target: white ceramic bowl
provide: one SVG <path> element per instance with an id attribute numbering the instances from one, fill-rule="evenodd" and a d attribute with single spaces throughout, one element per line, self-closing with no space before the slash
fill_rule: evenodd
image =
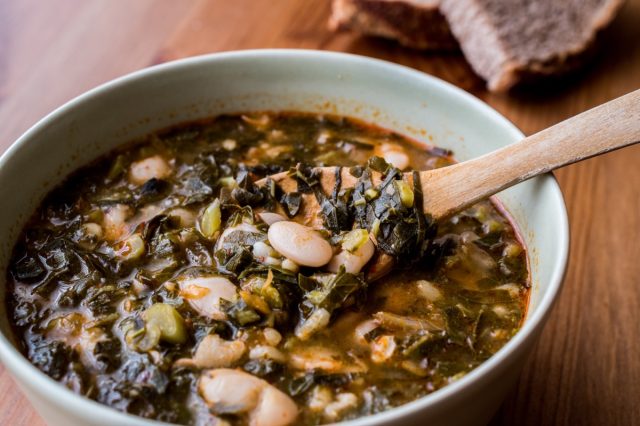
<path id="1" fill-rule="evenodd" d="M 113 81 L 72 100 L 43 119 L 22 136 L 0 159 L 0 250 L 0 286 L 4 289 L 7 263 L 19 232 L 44 196 L 70 172 L 125 142 L 154 130 L 185 121 L 224 113 L 269 110 L 287 110 L 333 113 L 355 117 L 398 131 L 422 141 L 453 150 L 458 160 L 466 160 L 519 140 L 524 135 L 508 121 L 481 101 L 442 81 L 411 69 L 381 61 L 352 55 L 315 51 L 289 50 L 255 50 L 201 56 L 148 68 Z M 507 345 L 485 363 L 455 383 L 406 405 L 377 415 L 353 421 L 349 425 L 416 424 L 443 425 L 483 424 L 487 422 L 514 383 L 541 330 L 560 288 L 567 260 L 569 236 L 566 211 L 558 185 L 550 174 L 519 185 L 500 194 L 500 198 L 518 225 L 529 251 L 533 288 L 529 311 L 523 327 Z M 42 373 L 28 362 L 13 345 L 4 300 L 0 300 L 0 358 L 45 420 L 52 425 L 152 425 L 158 423 L 121 413 L 75 394 Z"/>

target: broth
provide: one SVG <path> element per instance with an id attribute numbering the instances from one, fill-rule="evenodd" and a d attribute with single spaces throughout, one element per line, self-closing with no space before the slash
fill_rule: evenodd
<path id="1" fill-rule="evenodd" d="M 392 179 L 398 168 L 424 170 L 452 164 L 452 152 L 419 145 L 398 134 L 345 117 L 291 113 L 221 116 L 160 131 L 107 155 L 72 175 L 45 199 L 24 230 L 15 248 L 8 276 L 8 310 L 23 353 L 39 369 L 77 393 L 127 413 L 180 424 L 261 424 L 269 425 L 329 423 L 374 414 L 412 401 L 459 379 L 497 352 L 518 330 L 525 316 L 530 288 L 526 252 L 512 224 L 491 201 L 484 201 L 436 225 L 416 207 L 420 194 Z M 332 260 L 317 267 L 283 256 L 269 228 L 295 229 L 288 225 L 307 195 L 324 199 L 323 217 L 327 230 L 310 231 Z M 361 188 L 320 195 L 314 188 L 313 173 L 297 164 L 350 167 L 360 178 Z M 299 176 L 298 192 L 286 194 L 273 185 L 258 189 L 255 180 L 291 168 Z M 395 262 L 394 272 L 377 278 L 374 267 L 383 255 Z M 366 179 L 372 167 L 390 178 L 386 187 L 371 185 Z M 302 259 L 304 253 L 294 250 L 289 257 Z M 374 255 L 365 251 L 378 245 Z"/>

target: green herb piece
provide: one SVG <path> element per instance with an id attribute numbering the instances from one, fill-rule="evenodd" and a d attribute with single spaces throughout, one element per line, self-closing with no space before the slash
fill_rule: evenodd
<path id="1" fill-rule="evenodd" d="M 444 330 L 437 332 L 432 332 L 426 331 L 419 335 L 415 337 L 413 341 L 409 345 L 403 349 L 402 354 L 404 356 L 412 356 L 413 354 L 424 350 L 425 347 L 434 342 L 440 341 L 446 337 L 446 333 Z"/>
<path id="2" fill-rule="evenodd" d="M 106 180 L 112 181 L 117 178 L 125 171 L 126 167 L 126 160 L 124 155 L 120 154 L 116 158 L 111 167 L 107 175 Z"/>
<path id="3" fill-rule="evenodd" d="M 379 233 L 380 227 L 380 221 L 379 219 L 375 219 L 371 227 L 371 234 L 375 237 L 377 237 Z"/>
<path id="4" fill-rule="evenodd" d="M 159 344 L 161 336 L 161 330 L 156 324 L 146 324 L 145 326 L 137 330 L 129 330 L 124 337 L 128 345 L 141 352 L 147 352 L 155 348 Z"/>
<path id="5" fill-rule="evenodd" d="M 503 256 L 511 258 L 514 258 L 518 256 L 522 253 L 522 248 L 520 245 L 513 243 L 508 243 L 504 248 L 502 254 Z"/>
<path id="6" fill-rule="evenodd" d="M 491 234 L 500 232 L 504 229 L 504 225 L 498 221 L 494 219 L 489 219 L 483 223 L 482 227 L 485 234 Z"/>
<path id="7" fill-rule="evenodd" d="M 249 309 L 243 309 L 245 310 L 240 310 L 235 313 L 234 317 L 241 326 L 245 326 L 246 325 L 260 320 L 260 316 L 254 311 Z"/>
<path id="8" fill-rule="evenodd" d="M 345 268 L 342 264 L 337 274 L 333 275 L 330 279 L 323 282 L 317 282 L 316 289 L 307 293 L 306 298 L 312 303 L 317 306 L 325 309 L 330 313 L 341 307 L 349 297 L 359 291 L 366 289 L 367 284 L 364 278 L 363 274 L 353 274 L 345 272 Z"/>
<path id="9" fill-rule="evenodd" d="M 297 166 L 289 171 L 289 174 L 294 177 L 297 182 L 298 186 L 298 191 L 302 193 L 313 193 L 313 187 L 319 184 L 319 179 L 317 175 L 309 165 L 298 164 Z"/>
<path id="10" fill-rule="evenodd" d="M 393 167 L 382 158 L 377 156 L 374 156 L 369 158 L 367 165 L 369 169 L 376 171 L 384 175 L 386 175 Z"/>
<path id="11" fill-rule="evenodd" d="M 271 311 L 269 304 L 261 297 L 259 296 L 243 290 L 239 292 L 241 298 L 247 305 L 256 311 L 266 315 L 270 313 Z"/>
<path id="12" fill-rule="evenodd" d="M 200 231 L 202 235 L 209 239 L 213 238 L 220 228 L 221 224 L 221 212 L 220 203 L 219 199 L 215 199 L 204 211 L 200 221 Z"/>
<path id="13" fill-rule="evenodd" d="M 354 229 L 345 235 L 342 240 L 342 248 L 352 253 L 358 250 L 361 246 L 367 242 L 369 238 L 369 232 L 365 229 Z"/>
<path id="14" fill-rule="evenodd" d="M 160 338 L 166 342 L 176 344 L 184 343 L 187 339 L 187 334 L 182 316 L 179 313 L 173 306 L 163 303 L 157 303 L 152 305 L 144 312 L 143 316 L 146 322 L 147 326 L 154 325 L 158 327 L 161 333 Z"/>
<path id="15" fill-rule="evenodd" d="M 239 326 L 246 326 L 261 320 L 261 316 L 241 298 L 234 303 L 228 302 L 221 303 L 221 307 L 232 320 Z"/>
<path id="16" fill-rule="evenodd" d="M 237 183 L 233 177 L 231 176 L 227 176 L 219 179 L 218 182 L 221 186 L 233 189 L 233 188 L 237 187 Z"/>
<path id="17" fill-rule="evenodd" d="M 276 288 L 272 286 L 267 287 L 262 289 L 261 292 L 262 295 L 269 305 L 273 308 L 282 309 L 283 305 L 283 302 L 279 292 Z"/>
<path id="18" fill-rule="evenodd" d="M 404 207 L 412 207 L 414 204 L 414 195 L 413 191 L 407 183 L 403 180 L 395 180 L 394 183 L 396 190 L 399 194 L 401 202 Z"/>
<path id="19" fill-rule="evenodd" d="M 373 188 L 370 188 L 366 190 L 364 194 L 365 198 L 366 201 L 370 201 L 375 199 L 376 198 L 380 195 L 379 191 Z"/>

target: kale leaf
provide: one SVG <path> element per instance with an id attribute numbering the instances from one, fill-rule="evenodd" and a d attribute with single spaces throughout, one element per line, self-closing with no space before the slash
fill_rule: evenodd
<path id="1" fill-rule="evenodd" d="M 337 274 L 327 277 L 328 279 L 315 280 L 315 289 L 306 292 L 305 297 L 307 300 L 317 307 L 326 309 L 330 313 L 343 306 L 349 297 L 357 293 L 366 291 L 367 283 L 362 273 L 358 274 L 346 273 L 344 265 L 341 265 Z M 310 281 L 313 277 L 306 277 L 298 280 L 307 290 L 310 286 Z"/>

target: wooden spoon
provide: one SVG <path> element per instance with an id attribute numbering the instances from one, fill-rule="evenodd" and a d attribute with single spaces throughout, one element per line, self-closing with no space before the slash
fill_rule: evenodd
<path id="1" fill-rule="evenodd" d="M 474 159 L 442 168 L 419 172 L 423 193 L 423 210 L 437 220 L 448 217 L 483 199 L 523 181 L 569 164 L 640 142 L 640 89 L 580 114 L 530 136 L 518 142 Z M 318 216 L 319 207 L 314 196 L 305 198 L 303 217 L 307 225 L 322 228 L 322 223 Z M 322 189 L 328 194 L 334 189 L 337 167 L 318 167 Z M 287 171 L 270 176 L 286 192 L 296 191 L 298 183 Z M 350 174 L 348 168 L 341 168 L 341 188 L 353 187 L 358 180 Z M 412 184 L 412 173 L 403 173 L 403 179 Z M 264 184 L 265 178 L 256 183 Z"/>

